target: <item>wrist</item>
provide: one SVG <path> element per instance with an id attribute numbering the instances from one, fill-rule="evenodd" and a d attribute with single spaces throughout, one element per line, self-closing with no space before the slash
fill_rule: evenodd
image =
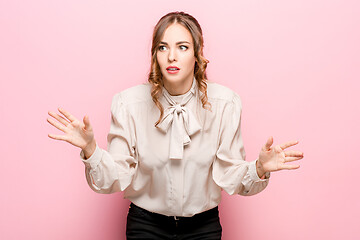
<path id="1" fill-rule="evenodd" d="M 85 145 L 87 146 L 82 149 L 85 157 L 87 159 L 95 152 L 96 146 L 96 141 L 94 140 L 92 140 L 89 144 Z"/>
<path id="2" fill-rule="evenodd" d="M 263 178 L 266 172 L 263 167 L 259 159 L 258 159 L 256 163 L 256 170 L 259 177 L 259 178 Z"/>

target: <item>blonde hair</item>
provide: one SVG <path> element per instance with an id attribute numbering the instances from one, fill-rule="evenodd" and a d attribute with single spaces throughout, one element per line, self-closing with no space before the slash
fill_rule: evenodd
<path id="1" fill-rule="evenodd" d="M 161 38 L 168 26 L 175 23 L 179 23 L 188 29 L 192 36 L 194 44 L 194 50 L 195 62 L 194 75 L 196 79 L 199 90 L 203 93 L 200 98 L 203 108 L 206 109 L 208 104 L 211 112 L 211 105 L 208 101 L 207 92 L 207 83 L 206 68 L 209 61 L 203 55 L 203 41 L 202 30 L 197 20 L 187 13 L 175 11 L 177 12 L 171 12 L 163 16 L 158 22 L 154 28 L 153 35 L 151 53 L 151 66 L 148 78 L 148 82 L 152 84 L 151 93 L 152 99 L 160 111 L 160 116 L 157 122 L 155 123 L 155 127 L 159 124 L 164 114 L 164 109 L 158 98 L 162 95 L 162 88 L 163 84 L 162 80 L 162 76 L 159 65 L 157 61 L 157 53 Z"/>

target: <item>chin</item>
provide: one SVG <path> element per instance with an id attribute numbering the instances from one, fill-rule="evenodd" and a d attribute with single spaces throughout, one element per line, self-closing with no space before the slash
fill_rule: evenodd
<path id="1" fill-rule="evenodd" d="M 178 76 L 165 76 L 165 81 L 169 82 L 170 83 L 180 83 L 185 81 L 185 78 Z"/>

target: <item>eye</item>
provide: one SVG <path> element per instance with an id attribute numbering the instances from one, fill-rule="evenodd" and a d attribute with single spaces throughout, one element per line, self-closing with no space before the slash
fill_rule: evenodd
<path id="1" fill-rule="evenodd" d="M 187 50 L 188 48 L 187 46 L 183 45 L 180 46 L 180 48 L 182 48 L 182 50 Z M 183 48 L 182 48 L 183 47 Z"/>
<path id="2" fill-rule="evenodd" d="M 158 50 L 162 51 L 166 49 L 163 49 L 167 47 L 163 45 L 162 45 L 158 47 Z"/>

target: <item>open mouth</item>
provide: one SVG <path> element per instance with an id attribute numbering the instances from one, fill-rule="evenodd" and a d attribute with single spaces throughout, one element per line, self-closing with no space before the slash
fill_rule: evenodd
<path id="1" fill-rule="evenodd" d="M 167 72 L 171 74 L 174 74 L 179 72 L 181 70 L 177 67 L 171 66 L 167 68 L 166 67 Z"/>

